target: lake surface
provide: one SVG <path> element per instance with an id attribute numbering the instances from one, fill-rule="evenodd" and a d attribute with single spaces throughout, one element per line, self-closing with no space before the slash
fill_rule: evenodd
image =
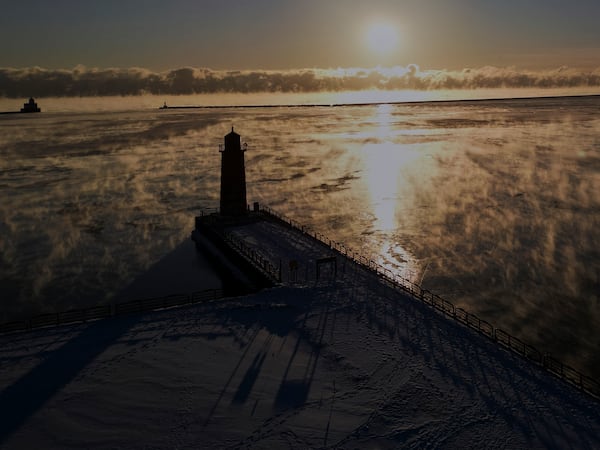
<path id="1" fill-rule="evenodd" d="M 218 147 L 233 125 L 248 145 L 246 160 L 249 202 L 258 201 L 361 252 L 471 312 L 588 373 L 600 378 L 600 299 L 600 97 L 559 98 L 350 106 L 237 108 L 179 110 L 77 111 L 0 116 L 0 321 L 46 312 L 109 302 L 112 297 L 188 238 L 195 214 L 218 207 L 220 158 Z"/>

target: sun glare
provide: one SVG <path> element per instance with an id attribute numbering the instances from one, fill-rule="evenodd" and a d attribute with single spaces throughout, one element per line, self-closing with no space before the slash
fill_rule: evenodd
<path id="1" fill-rule="evenodd" d="M 393 25 L 389 23 L 378 23 L 374 23 L 367 28 L 366 39 L 370 51 L 381 55 L 390 53 L 397 48 L 399 38 L 397 28 Z"/>

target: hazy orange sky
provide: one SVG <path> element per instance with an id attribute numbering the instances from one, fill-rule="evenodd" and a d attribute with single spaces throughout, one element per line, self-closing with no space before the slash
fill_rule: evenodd
<path id="1" fill-rule="evenodd" d="M 423 68 L 456 70 L 487 65 L 533 69 L 557 68 L 564 65 L 580 68 L 596 68 L 600 66 L 600 1 L 596 0 L 368 0 L 110 0 L 96 1 L 66 0 L 0 0 L 0 67 L 16 67 L 71 68 L 79 64 L 89 67 L 142 67 L 156 71 L 189 66 L 216 69 L 277 69 L 393 66 L 415 64 Z M 374 24 L 394 29 L 394 45 L 384 51 L 376 51 L 369 45 L 368 32 Z"/>

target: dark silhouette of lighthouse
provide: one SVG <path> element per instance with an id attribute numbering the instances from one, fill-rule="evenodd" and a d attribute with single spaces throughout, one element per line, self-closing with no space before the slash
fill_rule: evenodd
<path id="1" fill-rule="evenodd" d="M 233 126 L 231 132 L 224 137 L 224 146 L 220 146 L 220 151 L 222 156 L 221 167 L 220 209 L 221 216 L 238 216 L 246 214 L 247 210 L 244 153 L 246 149 L 246 143 L 242 149 L 240 142 L 240 135 L 234 132 Z"/>

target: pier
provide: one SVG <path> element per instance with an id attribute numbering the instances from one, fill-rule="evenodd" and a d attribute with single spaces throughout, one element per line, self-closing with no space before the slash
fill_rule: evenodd
<path id="1" fill-rule="evenodd" d="M 514 335 L 494 326 L 487 321 L 456 306 L 442 297 L 422 288 L 412 281 L 399 276 L 365 256 L 267 207 L 260 209 L 256 203 L 255 208 L 244 221 L 236 222 L 228 221 L 220 222 L 217 214 L 196 217 L 196 228 L 192 234 L 192 239 L 197 241 L 203 233 L 208 233 L 219 247 L 228 249 L 238 262 L 243 261 L 246 266 L 252 266 L 248 273 L 263 280 L 263 287 L 271 285 L 305 286 L 326 282 L 332 282 L 364 288 L 378 294 L 384 293 L 390 301 L 413 301 L 424 305 L 434 312 L 467 328 L 577 388 L 600 401 L 600 383 L 523 341 Z"/>

